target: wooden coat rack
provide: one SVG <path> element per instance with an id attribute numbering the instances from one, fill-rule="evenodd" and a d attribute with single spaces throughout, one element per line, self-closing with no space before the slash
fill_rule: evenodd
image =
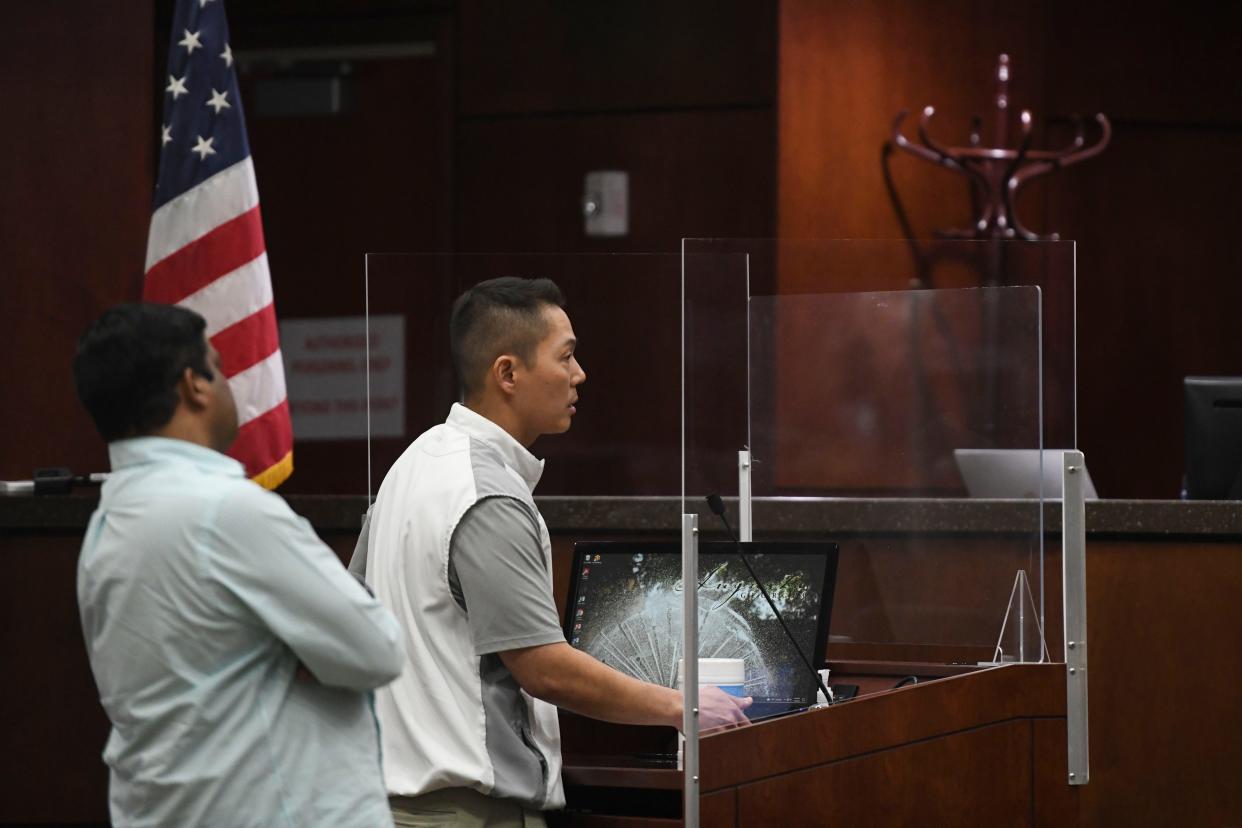
<path id="1" fill-rule="evenodd" d="M 1029 110 L 1022 110 L 1019 117 L 1021 134 L 1017 148 L 1006 147 L 1010 105 L 1008 87 L 1010 71 L 1008 54 L 1001 54 L 998 59 L 994 148 L 981 146 L 980 134 L 982 119 L 977 115 L 972 118 L 968 147 L 945 147 L 931 137 L 928 126 L 935 111 L 931 105 L 924 108 L 918 126 L 920 144 L 913 143 L 902 134 L 901 128 L 909 110 L 898 112 L 893 125 L 891 145 L 913 155 L 967 176 L 971 183 L 974 218 L 972 227 L 937 231 L 939 237 L 962 239 L 1021 239 L 1029 241 L 1059 240 L 1057 233 L 1041 235 L 1026 228 L 1017 217 L 1014 207 L 1017 193 L 1026 182 L 1037 176 L 1069 166 L 1097 155 L 1105 149 L 1111 139 L 1111 124 L 1105 115 L 1098 113 L 1093 117 L 1101 132 L 1095 142 L 1088 147 L 1085 141 L 1086 123 L 1083 117 L 1074 115 L 1075 137 L 1069 145 L 1059 150 L 1031 150 L 1032 117 Z"/>

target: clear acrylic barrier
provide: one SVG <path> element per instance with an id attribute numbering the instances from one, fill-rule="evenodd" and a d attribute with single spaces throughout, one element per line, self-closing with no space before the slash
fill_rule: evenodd
<path id="1" fill-rule="evenodd" d="M 684 491 L 720 491 L 719 469 L 734 466 L 738 435 L 745 432 L 750 414 L 749 387 L 734 366 L 749 363 L 749 305 L 752 297 L 858 293 L 1010 286 L 1037 286 L 1041 293 L 1041 412 L 1044 446 L 1057 449 L 1076 448 L 1075 305 L 1074 242 L 845 240 L 766 240 L 688 239 L 683 242 L 683 286 Z M 822 491 L 808 494 L 839 495 L 848 493 Z"/>
<path id="2" fill-rule="evenodd" d="M 750 301 L 749 430 L 752 493 L 755 498 L 806 496 L 919 499 L 963 496 L 969 461 L 991 452 L 1041 450 L 1039 390 L 1040 290 L 1035 286 L 755 297 Z M 997 641 L 1015 574 L 1025 570 L 1039 601 L 1043 575 L 1037 510 L 1027 523 L 981 543 L 968 538 L 925 537 L 920 533 L 856 544 L 842 539 L 843 553 L 835 596 L 831 641 L 844 653 L 875 658 L 890 644 L 935 661 L 934 651 L 963 648 L 956 660 L 984 660 Z M 752 529 L 756 540 L 781 535 L 785 528 L 765 522 L 760 511 Z M 970 562 L 959 568 L 944 565 L 947 545 Z M 1039 641 L 1030 641 L 1029 651 L 1004 655 L 1041 661 Z M 1038 500 L 1040 478 L 1036 472 L 1025 483 Z"/>
<path id="3" fill-rule="evenodd" d="M 506 275 L 551 278 L 561 288 L 578 341 L 576 354 L 588 377 L 579 389 L 578 412 L 568 433 L 539 438 L 531 451 L 547 461 L 537 494 L 544 496 L 599 496 L 674 495 L 679 489 L 678 401 L 679 375 L 679 256 L 635 254 L 598 255 L 486 254 L 371 254 L 366 257 L 366 300 L 371 359 L 369 403 L 371 431 L 368 441 L 369 493 L 373 497 L 387 470 L 414 437 L 443 420 L 458 397 L 449 348 L 449 314 L 455 297 L 482 280 Z M 394 350 L 405 356 L 401 377 L 392 376 Z M 673 508 L 667 506 L 669 527 L 677 522 Z M 403 346 L 394 349 L 390 336 L 401 336 Z M 638 341 L 643 359 L 634 359 Z"/>
<path id="4" fill-rule="evenodd" d="M 1074 366 L 1074 247 L 1072 242 L 686 240 L 683 247 L 683 512 L 699 515 L 701 532 L 721 535 L 719 521 L 702 506 L 707 494 L 724 495 L 730 521 L 746 539 L 814 538 L 838 542 L 840 554 L 827 652 L 812 653 L 814 662 L 966 662 L 1061 660 L 1058 539 L 1047 545 L 1044 502 L 1057 494 L 1046 490 L 1042 464 L 1061 461 L 1042 450 L 1076 448 Z M 833 515 L 847 515 L 840 530 L 797 508 L 811 500 L 836 501 Z M 710 744 L 703 743 L 704 768 L 711 769 Z"/>
<path id="5" fill-rule="evenodd" d="M 702 502 L 707 493 L 724 495 L 733 527 L 738 530 L 739 450 L 750 450 L 754 540 L 807 537 L 807 527 L 780 523 L 772 507 L 821 497 L 885 505 L 892 532 L 825 529 L 820 535 L 841 545 L 829 644 L 810 660 L 991 661 L 999 642 L 1003 658 L 1046 659 L 1060 660 L 1058 590 L 1045 588 L 1057 548 L 1045 546 L 1042 474 L 1027 473 L 1034 496 L 978 531 L 949 531 L 924 518 L 929 504 L 968 503 L 961 458 L 972 451 L 1028 453 L 1075 446 L 1073 244 L 1000 242 L 805 242 L 686 240 L 682 255 L 368 255 L 366 262 L 369 493 L 373 495 L 389 466 L 416 435 L 443 419 L 456 396 L 448 349 L 448 317 L 453 299 L 468 286 L 496 275 L 549 276 L 562 287 L 579 340 L 578 356 L 588 375 L 571 432 L 538 440 L 532 450 L 548 460 L 540 495 L 682 495 L 682 509 L 670 508 L 669 526 L 681 526 L 673 512 L 696 513 L 704 541 L 727 537 Z M 694 629 L 701 644 L 720 632 L 703 625 Z M 395 367 L 393 336 L 405 361 Z"/>

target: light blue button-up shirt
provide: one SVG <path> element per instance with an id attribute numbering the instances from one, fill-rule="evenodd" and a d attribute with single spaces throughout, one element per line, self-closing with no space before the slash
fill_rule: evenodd
<path id="1" fill-rule="evenodd" d="M 264 826 L 391 826 L 380 766 L 378 732 L 369 691 L 399 675 L 404 659 L 395 618 L 349 575 L 330 550 L 281 498 L 246 479 L 241 465 L 218 452 L 181 440 L 146 437 L 113 442 L 109 447 L 113 472 L 88 527 L 79 563 L 77 591 L 84 634 L 101 701 L 114 725 L 103 756 L 110 769 L 110 808 L 114 826 Z M 298 676 L 299 662 L 316 678 Z"/>

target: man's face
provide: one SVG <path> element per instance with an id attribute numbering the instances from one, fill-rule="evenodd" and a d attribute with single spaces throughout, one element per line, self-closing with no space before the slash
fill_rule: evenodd
<path id="1" fill-rule="evenodd" d="M 577 386 L 584 382 L 586 375 L 575 356 L 576 338 L 568 316 L 561 307 L 545 306 L 543 313 L 547 331 L 535 350 L 531 364 L 521 363 L 518 369 L 518 391 L 514 401 L 528 445 L 541 434 L 563 433 L 569 429 L 578 397 Z"/>
<path id="2" fill-rule="evenodd" d="M 207 341 L 208 365 L 213 375 L 210 385 L 212 392 L 208 413 L 213 448 L 221 452 L 227 451 L 237 437 L 238 429 L 238 416 L 235 402 L 228 381 L 225 376 L 219 352 Z"/>

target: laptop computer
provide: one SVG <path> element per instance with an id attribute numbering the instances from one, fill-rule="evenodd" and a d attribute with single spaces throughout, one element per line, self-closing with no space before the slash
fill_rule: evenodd
<path id="1" fill-rule="evenodd" d="M 1004 499 L 1038 499 L 1040 495 L 1042 480 L 1042 495 L 1044 499 L 1062 499 L 1062 449 L 1042 449 L 1043 464 L 1040 468 L 1040 449 L 954 449 L 954 458 L 970 497 Z M 1085 498 L 1089 500 L 1098 500 L 1098 494 L 1088 472 L 1084 469 Z"/>
<path id="2" fill-rule="evenodd" d="M 572 646 L 635 678 L 669 687 L 676 687 L 678 662 L 682 657 L 682 607 L 681 550 L 679 542 L 588 542 L 576 544 L 565 621 L 566 638 Z M 740 560 L 733 542 L 702 542 L 699 547 L 700 658 L 741 658 L 745 666 L 745 694 L 754 699 L 747 713 L 751 721 L 805 709 L 816 703 L 816 684 Z M 822 666 L 827 641 L 839 551 L 833 542 L 743 542 L 741 547 L 803 651 L 816 668 Z"/>

